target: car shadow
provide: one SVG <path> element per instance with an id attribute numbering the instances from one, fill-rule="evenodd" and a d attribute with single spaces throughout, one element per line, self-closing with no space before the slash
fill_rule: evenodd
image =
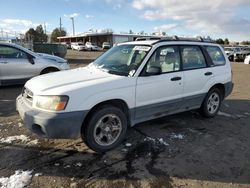
<path id="1" fill-rule="evenodd" d="M 42 173 L 42 176 L 49 177 L 59 177 L 76 178 L 80 187 L 90 183 L 94 186 L 97 182 L 104 181 L 107 183 L 102 185 L 117 187 L 120 183 L 140 187 L 142 182 L 149 182 L 148 186 L 155 187 L 159 187 L 163 184 L 170 188 L 173 178 L 189 181 L 203 181 L 210 182 L 248 184 L 250 183 L 250 170 L 249 166 L 250 144 L 250 129 L 249 125 L 250 117 L 250 100 L 226 100 L 223 104 L 220 113 L 215 118 L 209 119 L 204 118 L 195 111 L 187 112 L 150 121 L 139 124 L 134 127 L 129 129 L 126 140 L 117 148 L 104 154 L 97 154 L 89 149 L 80 140 L 74 141 L 70 144 L 66 141 L 59 141 L 63 147 L 58 148 L 57 145 L 50 144 L 51 140 L 47 140 L 41 139 L 39 144 L 34 146 L 19 144 L 0 144 L 0 151 L 1 155 L 0 164 L 0 176 L 8 176 L 16 170 L 29 170 L 33 169 L 35 173 Z"/>
<path id="2" fill-rule="evenodd" d="M 23 88 L 23 84 L 19 84 L 21 85 L 2 86 L 0 86 L 0 117 L 7 117 L 18 114 L 17 113 L 16 110 L 16 104 L 15 106 L 16 99 L 19 94 L 21 94 L 22 88 Z"/>

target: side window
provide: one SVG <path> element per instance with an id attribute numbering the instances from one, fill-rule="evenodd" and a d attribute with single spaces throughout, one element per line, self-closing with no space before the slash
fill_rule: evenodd
<path id="1" fill-rule="evenodd" d="M 212 60 L 214 65 L 216 66 L 220 65 L 224 65 L 226 62 L 225 58 L 222 52 L 219 47 L 215 46 L 207 46 L 205 47 L 208 53 Z"/>
<path id="2" fill-rule="evenodd" d="M 0 46 L 0 58 L 18 59 L 27 59 L 27 57 L 26 53 L 22 51 L 12 47 L 4 46 Z"/>
<path id="3" fill-rule="evenodd" d="M 148 65 L 147 63 L 147 68 L 152 67 L 158 67 L 161 69 L 162 73 L 166 73 L 170 72 L 179 71 L 180 69 L 180 56 L 179 52 L 178 47 L 172 46 L 164 46 L 166 47 L 161 47 L 156 50 L 149 60 Z"/>
<path id="4" fill-rule="evenodd" d="M 206 67 L 206 63 L 205 59 L 201 50 L 198 46 L 182 46 L 181 48 L 181 52 L 183 64 L 183 70 L 187 70 L 194 69 L 202 68 Z"/>

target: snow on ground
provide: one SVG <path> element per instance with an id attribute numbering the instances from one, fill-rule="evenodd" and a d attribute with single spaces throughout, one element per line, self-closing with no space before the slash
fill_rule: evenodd
<path id="1" fill-rule="evenodd" d="M 218 115 L 228 117 L 234 117 L 232 115 L 224 112 L 219 111 L 218 114 Z"/>
<path id="2" fill-rule="evenodd" d="M 184 135 L 180 134 L 178 134 L 172 133 L 170 137 L 172 139 L 180 139 L 180 140 L 184 139 Z"/>
<path id="3" fill-rule="evenodd" d="M 155 143 L 153 144 L 159 143 L 163 145 L 168 146 L 169 144 L 164 141 L 163 138 L 155 138 L 147 137 L 143 140 L 145 141 L 149 141 Z"/>
<path id="4" fill-rule="evenodd" d="M 9 177 L 1 177 L 0 180 L 0 187 L 3 188 L 22 188 L 30 184 L 32 177 L 32 171 L 27 171 L 17 170 L 14 174 Z"/>
<path id="5" fill-rule="evenodd" d="M 26 136 L 24 135 L 19 135 L 15 136 L 10 136 L 6 138 L 2 138 L 0 139 L 0 143 L 5 143 L 10 144 L 14 142 L 15 141 L 22 141 L 20 142 L 28 145 L 34 145 L 38 144 L 38 140 L 36 139 L 37 140 L 32 140 Z"/>

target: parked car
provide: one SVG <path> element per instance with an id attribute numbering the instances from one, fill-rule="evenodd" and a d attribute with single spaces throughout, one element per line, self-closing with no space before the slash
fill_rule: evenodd
<path id="1" fill-rule="evenodd" d="M 224 49 L 227 56 L 230 61 L 234 61 L 234 54 L 237 52 L 241 51 L 241 48 L 237 47 L 225 47 Z"/>
<path id="2" fill-rule="evenodd" d="M 243 60 L 247 57 L 246 56 L 250 55 L 250 48 L 248 47 L 242 47 L 241 50 L 234 53 L 234 61 L 237 61 L 235 62 L 240 61 L 245 61 Z"/>
<path id="3" fill-rule="evenodd" d="M 23 92 L 17 99 L 17 108 L 25 126 L 38 135 L 51 138 L 69 138 L 74 139 L 81 136 L 87 145 L 96 152 L 105 152 L 112 149 L 121 143 L 125 137 L 128 127 L 149 120 L 176 113 L 198 109 L 204 117 L 213 118 L 219 110 L 222 102 L 232 91 L 233 87 L 231 67 L 229 61 L 220 45 L 208 42 L 189 41 L 179 40 L 156 40 L 138 41 L 120 44 L 102 55 L 87 67 L 40 76 L 30 80 L 25 84 Z"/>
<path id="4" fill-rule="evenodd" d="M 108 42 L 103 42 L 102 47 L 102 49 L 110 49 L 111 47 L 110 43 Z"/>
<path id="5" fill-rule="evenodd" d="M 67 47 L 67 49 L 72 49 L 71 44 L 70 42 L 65 42 L 65 44 Z"/>
<path id="6" fill-rule="evenodd" d="M 71 46 L 72 50 L 82 51 L 87 49 L 86 48 L 84 44 L 82 43 L 73 43 Z"/>
<path id="7" fill-rule="evenodd" d="M 249 55 L 247 56 L 246 57 L 244 61 L 244 64 L 250 64 L 250 55 Z"/>
<path id="8" fill-rule="evenodd" d="M 95 44 L 90 42 L 86 42 L 85 44 L 86 50 L 97 51 L 101 50 L 102 49 Z"/>
<path id="9" fill-rule="evenodd" d="M 38 75 L 62 70 L 66 70 L 70 68 L 68 63 L 65 59 L 52 55 L 39 53 L 35 53 L 27 49 L 15 44 L 5 43 L 0 43 L 0 85 L 7 85 L 23 83 L 29 79 L 33 77 Z"/>

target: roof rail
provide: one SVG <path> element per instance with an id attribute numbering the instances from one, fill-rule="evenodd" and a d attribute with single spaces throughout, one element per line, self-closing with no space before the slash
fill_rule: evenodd
<path id="1" fill-rule="evenodd" d="M 175 35 L 171 37 L 167 36 L 169 37 L 140 37 L 135 40 L 137 41 L 154 40 L 159 40 L 153 44 L 166 41 L 184 41 L 197 42 L 201 42 L 214 43 L 214 41 L 212 39 L 208 38 L 202 38 L 201 36 L 195 37 L 179 37 Z"/>

